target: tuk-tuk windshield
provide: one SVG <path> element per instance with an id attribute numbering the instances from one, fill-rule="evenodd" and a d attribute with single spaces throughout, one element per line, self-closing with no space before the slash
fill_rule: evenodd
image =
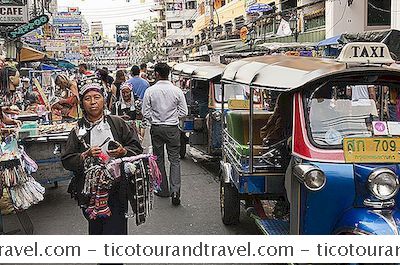
<path id="1" fill-rule="evenodd" d="M 373 126 L 373 121 L 389 121 L 400 122 L 400 96 L 397 86 L 392 85 L 360 84 L 343 85 L 339 84 L 328 84 L 316 90 L 304 95 L 308 113 L 310 134 L 314 143 L 319 146 L 328 147 L 339 147 L 342 143 L 344 138 L 355 137 L 372 137 L 379 134 Z M 397 123 L 393 125 L 400 127 L 400 123 Z"/>
<path id="2" fill-rule="evenodd" d="M 224 86 L 224 100 L 226 103 L 230 99 L 236 99 L 245 100 L 249 99 L 250 90 L 249 87 L 244 85 L 238 84 L 225 83 Z M 214 86 L 215 96 L 215 100 L 219 103 L 223 102 L 222 101 L 222 85 L 219 83 L 215 83 Z M 256 90 L 254 97 L 254 102 L 256 103 L 260 103 L 260 92 Z"/>

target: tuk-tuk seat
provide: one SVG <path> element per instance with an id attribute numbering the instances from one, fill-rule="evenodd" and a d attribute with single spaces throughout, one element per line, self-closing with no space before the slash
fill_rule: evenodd
<path id="1" fill-rule="evenodd" d="M 227 127 L 229 135 L 234 139 L 241 145 L 242 145 L 242 149 L 248 149 L 249 141 L 249 118 L 250 114 L 248 110 L 232 110 L 227 113 Z M 255 146 L 259 145 L 260 147 L 262 144 L 262 139 L 260 136 L 260 130 L 266 123 L 273 112 L 255 110 L 253 117 L 253 145 Z"/>

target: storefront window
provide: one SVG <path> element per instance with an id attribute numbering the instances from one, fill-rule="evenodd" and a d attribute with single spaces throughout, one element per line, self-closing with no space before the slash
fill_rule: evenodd
<path id="1" fill-rule="evenodd" d="M 391 0 L 368 0 L 367 15 L 367 26 L 390 26 L 391 24 Z"/>
<path id="2" fill-rule="evenodd" d="M 284 10 L 293 8 L 297 7 L 297 0 L 287 0 L 285 1 L 281 1 L 281 9 Z"/>
<path id="3" fill-rule="evenodd" d="M 325 16 L 319 16 L 321 17 L 316 17 L 308 19 L 305 20 L 305 31 L 317 28 L 324 26 L 325 26 Z"/>

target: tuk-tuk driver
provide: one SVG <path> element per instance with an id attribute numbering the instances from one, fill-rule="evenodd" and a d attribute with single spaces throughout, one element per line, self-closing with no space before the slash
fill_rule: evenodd
<path id="1" fill-rule="evenodd" d="M 288 139 L 291 135 L 292 119 L 292 94 L 286 93 L 281 93 L 278 97 L 273 114 L 269 118 L 265 126 L 262 127 L 260 131 L 260 135 L 263 140 L 263 145 L 271 145 L 276 143 L 284 139 Z"/>

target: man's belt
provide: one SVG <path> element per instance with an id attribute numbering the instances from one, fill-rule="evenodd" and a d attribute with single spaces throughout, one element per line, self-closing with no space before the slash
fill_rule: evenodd
<path id="1" fill-rule="evenodd" d="M 160 124 L 152 124 L 152 126 L 157 127 L 177 127 L 178 125 L 179 124 L 174 125 Z"/>

